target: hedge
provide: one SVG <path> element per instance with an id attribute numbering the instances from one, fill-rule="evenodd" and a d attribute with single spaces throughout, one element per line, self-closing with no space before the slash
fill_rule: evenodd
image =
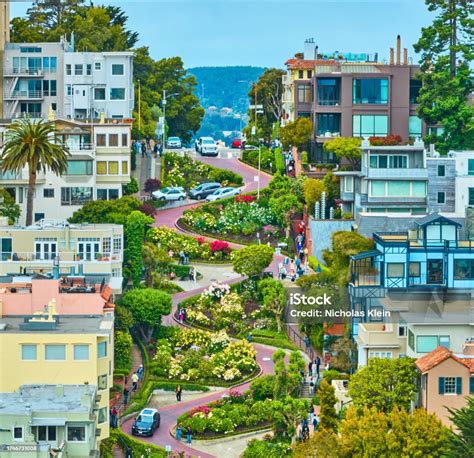
<path id="1" fill-rule="evenodd" d="M 274 153 L 274 157 L 275 165 L 277 173 L 284 174 L 285 174 L 286 170 L 282 152 L 280 148 L 275 148 Z"/>
<path id="2" fill-rule="evenodd" d="M 152 458 L 164 458 L 170 455 L 162 448 L 147 442 L 146 443 L 136 439 L 124 433 L 119 429 L 112 429 L 110 432 L 110 437 L 102 441 L 100 445 L 100 454 L 102 458 L 113 458 L 113 446 L 116 444 L 122 448 L 124 443 L 130 448 L 133 456 L 144 456 Z"/>

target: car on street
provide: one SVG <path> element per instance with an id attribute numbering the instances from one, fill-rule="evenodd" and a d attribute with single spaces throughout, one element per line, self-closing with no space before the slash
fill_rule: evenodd
<path id="1" fill-rule="evenodd" d="M 215 140 L 211 137 L 201 137 L 196 141 L 196 145 L 195 147 L 197 152 L 202 155 L 215 156 L 219 155 L 218 154 L 218 146 Z"/>
<path id="2" fill-rule="evenodd" d="M 147 436 L 151 437 L 160 425 L 160 415 L 157 409 L 151 408 L 144 408 L 136 418 L 132 426 L 132 435 L 141 436 Z"/>
<path id="3" fill-rule="evenodd" d="M 226 188 L 221 188 L 215 191 L 211 194 L 206 197 L 206 200 L 210 202 L 226 198 L 235 196 L 241 193 L 241 188 L 228 187 Z"/>
<path id="4" fill-rule="evenodd" d="M 236 149 L 240 149 L 242 146 L 242 142 L 240 138 L 234 138 L 231 143 L 231 148 Z"/>
<path id="5" fill-rule="evenodd" d="M 186 197 L 186 193 L 182 187 L 167 187 L 160 190 L 154 191 L 152 194 L 153 199 L 158 200 L 165 201 L 182 200 Z"/>
<path id="6" fill-rule="evenodd" d="M 208 183 L 203 183 L 192 189 L 188 193 L 189 198 L 200 200 L 215 192 L 216 190 L 221 188 L 221 184 L 216 182 L 210 182 Z"/>
<path id="7" fill-rule="evenodd" d="M 182 143 L 180 138 L 178 137 L 169 137 L 167 140 L 167 147 L 171 149 L 172 148 L 182 148 Z"/>

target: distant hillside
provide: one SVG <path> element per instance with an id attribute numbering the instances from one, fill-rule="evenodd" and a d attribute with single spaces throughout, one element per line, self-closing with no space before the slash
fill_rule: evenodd
<path id="1" fill-rule="evenodd" d="M 230 66 L 228 67 L 198 67 L 188 69 L 188 72 L 196 77 L 198 84 L 196 90 L 196 94 L 199 98 L 202 106 L 206 109 L 210 106 L 215 106 L 218 108 L 228 107 L 233 109 L 234 113 L 246 113 L 248 105 L 248 93 L 251 85 L 243 81 L 254 82 L 258 79 L 265 69 L 260 67 L 242 66 Z"/>

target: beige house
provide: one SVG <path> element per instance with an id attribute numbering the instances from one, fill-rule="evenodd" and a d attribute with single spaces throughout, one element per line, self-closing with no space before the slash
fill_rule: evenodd
<path id="1" fill-rule="evenodd" d="M 450 414 L 447 409 L 458 409 L 466 405 L 466 396 L 474 396 L 474 340 L 470 339 L 465 345 L 462 354 L 455 354 L 444 347 L 440 346 L 428 354 L 418 359 L 416 365 L 421 374 L 421 383 L 419 397 L 420 406 L 426 409 L 428 413 L 434 413 L 449 427 L 452 423 L 449 418 Z"/>

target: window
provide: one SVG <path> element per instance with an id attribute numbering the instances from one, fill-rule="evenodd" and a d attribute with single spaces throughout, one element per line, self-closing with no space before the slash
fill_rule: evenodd
<path id="1" fill-rule="evenodd" d="M 118 175 L 119 173 L 119 169 L 118 164 L 120 164 L 116 161 L 112 161 L 108 162 L 108 174 L 111 175 Z"/>
<path id="2" fill-rule="evenodd" d="M 68 425 L 67 430 L 67 441 L 70 442 L 85 442 L 86 438 L 86 427 L 83 425 Z"/>
<path id="3" fill-rule="evenodd" d="M 54 361 L 58 361 L 65 360 L 66 358 L 66 347 L 65 345 L 57 344 L 46 344 L 45 347 L 45 359 L 47 360 Z"/>
<path id="4" fill-rule="evenodd" d="M 110 100 L 125 100 L 125 88 L 111 88 L 110 91 Z"/>
<path id="5" fill-rule="evenodd" d="M 345 178 L 344 176 L 344 192 L 353 192 L 354 177 L 350 176 L 346 176 Z"/>
<path id="6" fill-rule="evenodd" d="M 387 195 L 391 197 L 399 197 L 410 196 L 410 182 L 406 181 L 389 181 L 388 184 L 388 193 Z"/>
<path id="7" fill-rule="evenodd" d="M 444 177 L 445 175 L 445 165 L 438 165 L 437 170 L 437 176 L 440 177 Z"/>
<path id="8" fill-rule="evenodd" d="M 94 88 L 94 100 L 105 100 L 105 88 Z"/>
<path id="9" fill-rule="evenodd" d="M 108 192 L 108 199 L 111 200 L 117 200 L 119 197 L 119 190 L 117 189 L 109 189 Z"/>
<path id="10" fill-rule="evenodd" d="M 449 349 L 450 345 L 450 336 L 439 336 L 439 346 L 442 346 L 448 349 Z"/>
<path id="11" fill-rule="evenodd" d="M 23 427 L 21 426 L 14 426 L 13 429 L 12 433 L 13 435 L 13 440 L 16 441 L 23 441 L 24 435 Z"/>
<path id="12" fill-rule="evenodd" d="M 469 382 L 469 392 L 470 394 L 474 394 L 474 376 L 471 376 Z"/>
<path id="13" fill-rule="evenodd" d="M 96 137 L 96 145 L 99 147 L 105 147 L 106 145 L 106 135 L 104 134 L 97 134 Z"/>
<path id="14" fill-rule="evenodd" d="M 117 189 L 98 189 L 97 192 L 97 199 L 100 200 L 115 200 L 119 198 L 119 190 Z"/>
<path id="15" fill-rule="evenodd" d="M 106 237 L 102 239 L 102 252 L 106 254 L 112 253 L 111 252 L 111 239 L 110 237 Z"/>
<path id="16" fill-rule="evenodd" d="M 392 352 L 388 351 L 387 352 L 381 351 L 370 351 L 369 354 L 369 358 L 373 358 L 390 359 L 392 358 Z"/>
<path id="17" fill-rule="evenodd" d="M 311 85 L 309 84 L 299 84 L 297 88 L 298 103 L 310 103 L 311 101 Z"/>
<path id="18" fill-rule="evenodd" d="M 105 342 L 100 342 L 97 344 L 98 358 L 102 358 L 107 356 L 107 342 L 103 341 Z"/>
<path id="19" fill-rule="evenodd" d="M 474 279 L 474 259 L 454 259 L 454 280 L 470 280 Z"/>
<path id="20" fill-rule="evenodd" d="M 114 237 L 113 244 L 113 253 L 116 254 L 120 254 L 122 250 L 122 238 L 120 237 Z"/>
<path id="21" fill-rule="evenodd" d="M 420 137 L 422 134 L 422 119 L 417 116 L 411 116 L 410 114 L 409 119 L 409 136 L 412 137 Z"/>
<path id="22" fill-rule="evenodd" d="M 87 64 L 86 67 L 86 75 L 89 75 L 90 76 L 92 72 L 92 68 L 91 64 Z"/>
<path id="23" fill-rule="evenodd" d="M 300 118 L 309 118 L 311 117 L 311 113 L 310 112 L 302 111 L 298 111 L 297 113 L 297 117 Z"/>
<path id="24" fill-rule="evenodd" d="M 127 175 L 128 173 L 128 162 L 126 161 L 122 161 L 122 175 Z"/>
<path id="25" fill-rule="evenodd" d="M 95 62 L 94 65 L 94 70 L 96 71 L 100 71 L 101 69 L 101 62 Z"/>
<path id="26" fill-rule="evenodd" d="M 61 190 L 61 205 L 82 205 L 86 202 L 92 200 L 92 187 L 62 187 Z"/>
<path id="27" fill-rule="evenodd" d="M 408 168 L 408 155 L 388 155 L 374 154 L 370 156 L 370 168 Z"/>
<path id="28" fill-rule="evenodd" d="M 310 79 L 312 78 L 312 70 L 307 70 L 307 78 Z"/>
<path id="29" fill-rule="evenodd" d="M 353 115 L 353 137 L 372 136 L 386 136 L 388 133 L 388 115 Z"/>
<path id="30" fill-rule="evenodd" d="M 43 197 L 46 198 L 54 198 L 54 188 L 47 188 L 43 189 Z"/>
<path id="31" fill-rule="evenodd" d="M 67 96 L 72 96 L 72 85 L 67 85 Z"/>
<path id="32" fill-rule="evenodd" d="M 412 277 L 420 277 L 420 262 L 410 262 L 409 265 L 409 276 Z"/>
<path id="33" fill-rule="evenodd" d="M 21 346 L 22 358 L 23 361 L 28 361 L 37 360 L 37 345 L 35 344 L 22 344 Z"/>
<path id="34" fill-rule="evenodd" d="M 440 204 L 445 204 L 445 192 L 437 192 L 437 203 Z"/>
<path id="35" fill-rule="evenodd" d="M 99 424 L 103 423 L 107 421 L 107 407 L 103 407 L 99 409 L 98 414 L 98 422 Z"/>
<path id="36" fill-rule="evenodd" d="M 85 344 L 74 344 L 74 360 L 77 361 L 88 361 L 89 359 L 89 345 Z"/>
<path id="37" fill-rule="evenodd" d="M 402 263 L 388 263 L 387 266 L 387 277 L 390 278 L 399 278 L 404 277 L 404 264 Z"/>
<path id="38" fill-rule="evenodd" d="M 55 442 L 57 437 L 56 432 L 56 427 L 54 426 L 38 426 L 36 429 L 36 439 L 37 441 L 46 442 Z"/>
<path id="39" fill-rule="evenodd" d="M 469 196 L 469 205 L 474 205 L 474 188 L 468 188 Z"/>
<path id="40" fill-rule="evenodd" d="M 97 189 L 97 200 L 108 200 L 108 196 L 107 189 Z"/>
<path id="41" fill-rule="evenodd" d="M 455 394 L 459 395 L 462 394 L 462 377 L 439 377 L 439 394 Z"/>
<path id="42" fill-rule="evenodd" d="M 112 64 L 112 75 L 124 75 L 124 65 L 122 64 Z"/>
<path id="43" fill-rule="evenodd" d="M 370 197 L 426 197 L 426 182 L 422 181 L 388 181 L 389 182 L 376 180 L 370 182 Z"/>
<path id="44" fill-rule="evenodd" d="M 81 75 L 83 75 L 83 65 L 81 64 L 75 64 L 75 74 L 76 76 Z"/>
<path id="45" fill-rule="evenodd" d="M 92 175 L 92 168 L 93 162 L 88 160 L 71 161 L 71 159 L 68 163 L 67 168 L 66 175 Z"/>
<path id="46" fill-rule="evenodd" d="M 97 169 L 97 175 L 106 175 L 107 173 L 107 162 L 105 161 L 97 161 L 96 165 Z"/>
<path id="47" fill-rule="evenodd" d="M 127 147 L 128 145 L 128 134 L 124 133 L 126 134 L 122 134 L 122 147 Z"/>
<path id="48" fill-rule="evenodd" d="M 474 174 L 474 159 L 468 159 L 468 175 L 473 176 Z"/>
<path id="49" fill-rule="evenodd" d="M 421 80 L 413 79 L 410 80 L 409 95 L 410 103 L 417 103 L 417 99 L 419 95 L 420 90 L 422 86 L 422 84 Z"/>
<path id="50" fill-rule="evenodd" d="M 71 71 L 71 64 L 66 64 L 66 75 L 70 75 L 72 74 Z"/>
<path id="51" fill-rule="evenodd" d="M 386 195 L 385 186 L 386 183 L 382 181 L 371 181 L 370 184 L 370 195 L 373 197 L 382 197 Z"/>
<path id="52" fill-rule="evenodd" d="M 121 269 L 119 268 L 112 268 L 112 277 L 121 277 L 122 275 Z"/>
<path id="53" fill-rule="evenodd" d="M 405 337 L 407 329 L 405 324 L 399 324 L 398 329 L 398 336 L 401 337 Z"/>
<path id="54" fill-rule="evenodd" d="M 317 136 L 323 136 L 327 133 L 331 133 L 331 134 L 340 132 L 340 126 L 341 114 L 327 114 L 317 113 Z"/>
<path id="55" fill-rule="evenodd" d="M 303 70 L 299 70 L 298 73 L 298 79 L 303 79 L 304 77 L 304 72 Z"/>
<path id="56" fill-rule="evenodd" d="M 428 353 L 437 348 L 438 344 L 438 336 L 417 336 L 416 341 L 416 351 L 419 353 Z"/>
<path id="57" fill-rule="evenodd" d="M 410 348 L 410 349 L 414 351 L 415 345 L 415 340 L 414 333 L 410 330 L 408 330 L 408 344 Z"/>
<path id="58" fill-rule="evenodd" d="M 40 53 L 42 52 L 42 48 L 40 47 L 20 47 L 20 52 L 23 53 Z"/>
<path id="59" fill-rule="evenodd" d="M 387 104 L 388 100 L 388 79 L 369 78 L 371 79 L 353 79 L 353 104 Z"/>
<path id="60" fill-rule="evenodd" d="M 109 134 L 109 147 L 115 147 L 119 146 L 118 143 L 118 134 Z"/>
<path id="61" fill-rule="evenodd" d="M 107 376 L 106 374 L 104 375 L 100 375 L 98 378 L 98 389 L 107 389 Z"/>
<path id="62" fill-rule="evenodd" d="M 42 220 L 45 219 L 45 214 L 43 213 L 34 213 L 34 222 L 37 222 Z"/>

